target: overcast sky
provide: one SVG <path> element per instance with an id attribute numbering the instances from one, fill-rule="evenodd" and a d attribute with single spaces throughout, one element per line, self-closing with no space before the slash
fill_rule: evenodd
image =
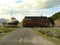
<path id="1" fill-rule="evenodd" d="M 24 17 L 25 16 L 41 16 L 41 14 L 44 16 L 48 16 L 48 17 L 53 15 L 55 13 L 60 11 L 60 0 L 0 0 L 0 18 L 6 18 L 6 19 L 11 17 L 11 12 L 12 14 L 12 16 L 16 17 L 17 19 L 21 21 Z"/>

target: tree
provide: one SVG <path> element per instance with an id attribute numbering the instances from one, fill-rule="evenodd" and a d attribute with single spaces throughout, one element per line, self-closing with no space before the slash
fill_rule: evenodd
<path id="1" fill-rule="evenodd" d="M 49 17 L 55 19 L 53 20 L 60 19 L 60 12 L 55 13 L 53 16 Z"/>

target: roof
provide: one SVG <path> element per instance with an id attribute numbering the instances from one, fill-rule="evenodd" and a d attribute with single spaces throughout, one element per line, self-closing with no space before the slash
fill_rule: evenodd
<path id="1" fill-rule="evenodd" d="M 47 17 L 41 16 L 25 16 L 25 19 L 47 19 Z"/>

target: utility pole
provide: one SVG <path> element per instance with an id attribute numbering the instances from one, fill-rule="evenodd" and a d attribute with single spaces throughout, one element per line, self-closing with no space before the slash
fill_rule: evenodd
<path id="1" fill-rule="evenodd" d="M 41 18 L 43 16 L 41 13 Z"/>
<path id="2" fill-rule="evenodd" d="M 12 16 L 13 14 L 13 9 L 11 9 L 11 17 L 14 17 Z"/>

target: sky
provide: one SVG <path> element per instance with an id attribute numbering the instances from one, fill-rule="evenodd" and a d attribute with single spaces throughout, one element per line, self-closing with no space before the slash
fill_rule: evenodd
<path id="1" fill-rule="evenodd" d="M 50 17 L 51 16 L 55 13 L 60 11 L 60 0 L 0 0 L 0 18 L 4 18 L 9 19 L 11 17 L 11 13 L 14 18 L 15 16 L 17 20 L 22 21 L 22 19 L 26 16 L 42 16 L 40 15 Z"/>

